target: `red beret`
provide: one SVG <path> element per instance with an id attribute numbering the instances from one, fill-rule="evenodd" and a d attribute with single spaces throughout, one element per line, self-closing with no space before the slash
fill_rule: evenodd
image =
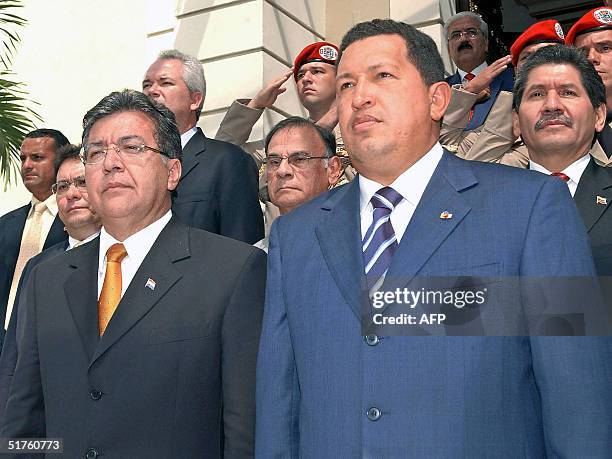
<path id="1" fill-rule="evenodd" d="M 303 65 L 310 62 L 322 62 L 334 65 L 338 56 L 338 49 L 334 44 L 327 42 L 316 42 L 307 46 L 299 53 L 294 62 L 294 77 L 296 82 L 299 69 Z"/>
<path id="2" fill-rule="evenodd" d="M 612 8 L 600 7 L 592 10 L 587 13 L 580 19 L 576 22 L 567 34 L 565 43 L 568 45 L 574 45 L 575 39 L 578 35 L 598 30 L 612 28 Z"/>
<path id="3" fill-rule="evenodd" d="M 564 36 L 562 28 L 560 24 L 557 20 L 551 19 L 538 22 L 526 29 L 516 40 L 511 46 L 510 51 L 512 58 L 512 64 L 516 67 L 521 52 L 526 46 L 537 43 L 563 43 Z"/>

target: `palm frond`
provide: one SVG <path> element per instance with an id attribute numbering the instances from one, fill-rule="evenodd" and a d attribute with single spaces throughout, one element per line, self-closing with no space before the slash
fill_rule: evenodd
<path id="1" fill-rule="evenodd" d="M 14 10 L 24 7 L 21 0 L 0 0 L 0 38 L 2 41 L 2 46 L 0 49 L 0 65 L 4 69 L 8 69 L 12 58 L 16 50 L 16 47 L 20 40 L 18 35 L 14 29 L 21 27 L 27 24 L 27 20 L 16 14 Z"/>

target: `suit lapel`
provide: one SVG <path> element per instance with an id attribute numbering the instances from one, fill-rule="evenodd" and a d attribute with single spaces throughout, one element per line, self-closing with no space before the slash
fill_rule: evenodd
<path id="1" fill-rule="evenodd" d="M 469 162 L 457 159 L 452 154 L 445 152 L 430 180 L 404 234 L 387 274 L 382 290 L 392 290 L 403 287 L 417 274 L 446 238 L 450 235 L 469 212 L 471 208 L 461 195 L 460 192 L 477 184 L 477 180 L 471 171 Z M 442 218 L 443 211 L 451 214 L 449 218 Z"/>
<path id="2" fill-rule="evenodd" d="M 90 366 L 139 321 L 166 293 L 182 276 L 175 266 L 173 262 L 189 257 L 189 228 L 173 218 L 163 230 L 140 266 L 111 319 L 104 334 L 100 339 L 90 362 Z M 153 289 L 145 287 L 149 278 L 155 281 L 155 285 Z"/>
<path id="3" fill-rule="evenodd" d="M 57 215 L 54 220 L 45 241 L 43 249 L 44 250 L 56 244 L 63 239 L 67 239 L 67 234 L 64 228 L 64 224 L 59 217 L 59 215 Z"/>
<path id="4" fill-rule="evenodd" d="M 11 243 L 7 243 L 8 254 L 3 254 L 10 263 L 8 267 L 9 271 L 14 271 L 20 248 L 20 244 L 28 213 L 30 209 L 30 204 L 17 209 L 11 216 L 11 222 L 5 225 L 5 233 L 3 236 L 6 241 L 12 241 Z"/>
<path id="5" fill-rule="evenodd" d="M 576 204 L 584 222 L 588 232 L 590 231 L 603 214 L 609 207 L 612 200 L 612 178 L 603 167 L 596 165 L 592 158 L 581 176 L 574 198 Z"/>
<path id="6" fill-rule="evenodd" d="M 183 150 L 182 166 L 181 181 L 188 175 L 191 170 L 199 164 L 199 160 L 198 156 L 206 150 L 206 138 L 199 127 L 197 131 L 187 143 Z"/>
<path id="7" fill-rule="evenodd" d="M 357 317 L 361 318 L 360 305 L 360 295 L 365 284 L 365 279 L 361 246 L 360 226 L 359 191 L 359 180 L 357 178 L 327 199 L 320 208 L 324 214 L 315 231 L 326 263 L 336 284 L 347 302 Z"/>
<path id="8" fill-rule="evenodd" d="M 97 284 L 99 245 L 99 238 L 95 238 L 91 243 L 68 252 L 68 267 L 73 271 L 64 284 L 63 288 L 67 299 L 67 303 L 80 336 L 88 360 L 90 359 L 98 342 Z"/>

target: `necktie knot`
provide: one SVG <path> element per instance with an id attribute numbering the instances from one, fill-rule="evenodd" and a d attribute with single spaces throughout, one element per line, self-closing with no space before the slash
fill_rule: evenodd
<path id="1" fill-rule="evenodd" d="M 127 255 L 127 251 L 122 243 L 116 243 L 109 247 L 106 254 L 107 262 L 121 262 Z"/>
<path id="2" fill-rule="evenodd" d="M 471 73 L 467 73 L 465 76 L 465 78 L 467 81 L 471 81 L 474 77 L 475 79 L 475 75 Z"/>
<path id="3" fill-rule="evenodd" d="M 391 211 L 396 207 L 403 198 L 397 191 L 390 187 L 385 187 L 380 189 L 372 196 L 371 201 L 372 204 L 375 209 L 387 209 Z"/>
<path id="4" fill-rule="evenodd" d="M 44 212 L 46 208 L 46 204 L 44 202 L 40 202 L 34 205 L 34 213 L 39 215 L 43 213 Z"/>
<path id="5" fill-rule="evenodd" d="M 550 174 L 552 176 L 558 177 L 559 178 L 565 182 L 567 182 L 571 179 L 565 173 L 561 172 L 555 172 Z"/>

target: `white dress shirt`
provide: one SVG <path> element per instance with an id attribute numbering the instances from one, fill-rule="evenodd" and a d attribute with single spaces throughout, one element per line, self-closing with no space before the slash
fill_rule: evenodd
<path id="1" fill-rule="evenodd" d="M 562 172 L 570 178 L 566 183 L 573 198 L 576 191 L 580 179 L 590 160 L 590 154 L 587 154 L 577 160 L 562 171 L 553 171 L 556 172 Z M 543 173 L 550 176 L 552 172 L 547 170 L 546 168 L 531 160 L 529 162 L 529 169 Z"/>
<path id="2" fill-rule="evenodd" d="M 72 249 L 76 247 L 87 243 L 96 238 L 100 233 L 100 231 L 98 231 L 83 240 L 80 240 L 76 239 L 69 235 L 68 238 L 69 245 L 68 246 L 67 251 Z"/>
<path id="3" fill-rule="evenodd" d="M 391 214 L 390 219 L 399 243 L 426 188 L 443 154 L 443 150 L 440 144 L 436 142 L 432 149 L 405 171 L 389 186 L 402 195 L 403 199 L 395 208 Z M 375 192 L 385 186 L 359 175 L 358 177 L 360 190 L 360 210 L 361 232 L 362 240 L 373 221 L 373 215 L 374 209 L 370 201 Z"/>
<path id="4" fill-rule="evenodd" d="M 181 135 L 181 145 L 184 150 L 185 146 L 197 131 L 197 127 L 195 126 L 190 129 Z"/>
<path id="5" fill-rule="evenodd" d="M 465 84 L 469 81 L 464 77 L 468 74 L 466 73 L 471 73 L 475 76 L 476 76 L 481 72 L 488 67 L 488 65 L 486 61 L 485 61 L 470 72 L 466 72 L 458 68 L 458 72 L 461 79 L 462 84 Z"/>
<path id="6" fill-rule="evenodd" d="M 121 261 L 122 281 L 122 290 L 121 295 L 123 296 L 145 257 L 161 232 L 170 220 L 172 215 L 170 209 L 165 215 L 145 228 L 130 236 L 122 242 L 127 252 L 127 256 Z M 117 240 L 107 233 L 104 227 L 102 227 L 100 234 L 98 281 L 98 299 L 103 285 L 106 269 L 106 253 L 111 245 L 121 242 Z"/>

